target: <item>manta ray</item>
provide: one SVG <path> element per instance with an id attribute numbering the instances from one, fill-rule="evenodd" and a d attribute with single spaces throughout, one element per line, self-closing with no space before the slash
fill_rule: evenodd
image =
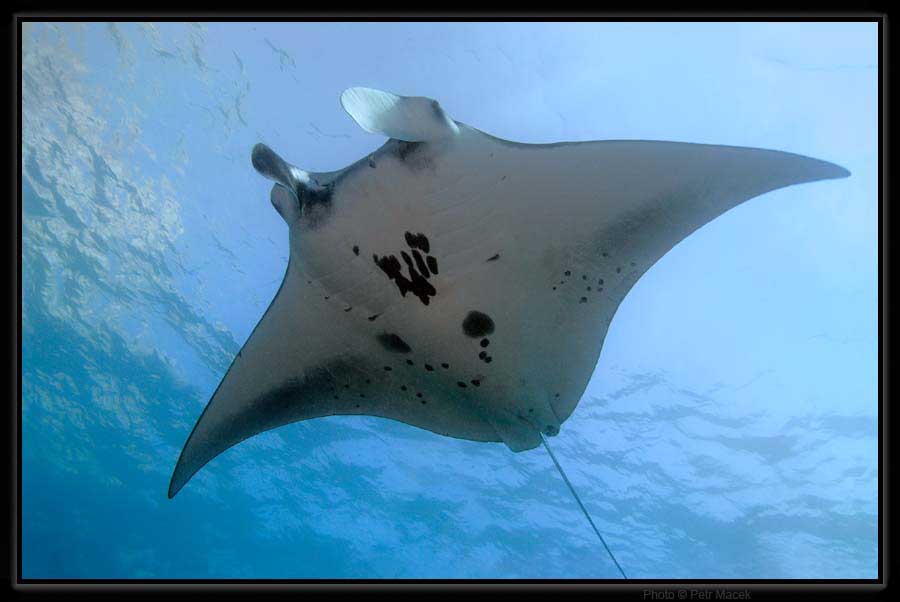
<path id="1" fill-rule="evenodd" d="M 543 444 L 611 557 L 615 559 L 546 443 L 573 413 L 596 366 L 607 330 L 620 303 L 642 274 L 682 239 L 734 206 L 766 192 L 804 182 L 847 177 L 850 172 L 834 164 L 791 153 L 754 148 L 660 141 L 620 140 L 526 144 L 501 139 L 450 118 L 437 101 L 357 87 L 342 93 L 341 105 L 364 131 L 390 138 L 378 150 L 337 172 L 309 172 L 289 164 L 265 144 L 256 144 L 250 156 L 256 171 L 275 182 L 269 200 L 288 226 L 290 254 L 284 279 L 275 297 L 221 381 L 186 441 L 172 476 L 168 494 L 171 499 L 199 469 L 223 451 L 256 434 L 298 421 L 333 415 L 369 415 L 395 420 L 446 436 L 482 442 L 501 442 L 517 453 Z"/>

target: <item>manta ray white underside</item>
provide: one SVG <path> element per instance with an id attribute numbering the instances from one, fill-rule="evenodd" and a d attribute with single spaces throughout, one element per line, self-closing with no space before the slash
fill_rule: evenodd
<path id="1" fill-rule="evenodd" d="M 275 183 L 270 200 L 289 225 L 291 258 L 281 288 L 224 377 L 188 439 L 171 478 L 170 498 L 210 459 L 248 437 L 291 422 L 338 414 L 364 414 L 394 419 L 447 436 L 505 444 L 515 452 L 539 446 L 542 434 L 555 435 L 575 408 L 596 365 L 608 326 L 625 295 L 651 265 L 693 231 L 745 200 L 789 185 L 850 175 L 837 165 L 790 153 L 751 148 L 633 140 L 524 145 L 500 139 L 448 118 L 436 101 L 353 87 L 342 95 L 342 105 L 364 130 L 391 137 L 378 151 L 339 171 L 313 174 L 289 165 L 263 144 L 253 148 L 253 165 Z"/>

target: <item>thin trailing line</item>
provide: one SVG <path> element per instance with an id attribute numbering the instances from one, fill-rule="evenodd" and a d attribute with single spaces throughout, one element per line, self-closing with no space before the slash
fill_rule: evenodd
<path id="1" fill-rule="evenodd" d="M 541 442 L 549 454 L 553 462 L 575 499 L 596 534 L 624 579 L 628 579 L 627 576 L 599 531 L 591 517 L 558 461 L 543 435 L 541 435 Z"/>

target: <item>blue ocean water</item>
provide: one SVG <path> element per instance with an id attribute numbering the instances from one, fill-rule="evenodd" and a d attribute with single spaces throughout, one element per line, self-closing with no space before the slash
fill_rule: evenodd
<path id="1" fill-rule="evenodd" d="M 339 92 L 356 84 L 438 99 L 452 117 L 498 136 L 525 142 L 635 138 L 770 147 L 828 160 L 850 169 L 852 177 L 778 190 L 738 206 L 680 243 L 642 277 L 616 313 L 590 386 L 552 446 L 628 576 L 640 578 L 875 578 L 877 574 L 877 272 L 877 31 L 875 23 L 333 23 L 25 23 L 22 42 L 22 572 L 28 578 L 613 578 L 618 574 L 542 448 L 514 455 L 505 446 L 443 438 L 407 425 L 371 417 L 334 417 L 285 426 L 242 443 L 214 460 L 172 501 L 165 494 L 179 451 L 210 395 L 280 284 L 287 260 L 287 228 L 268 202 L 269 184 L 250 167 L 249 149 L 261 140 L 301 167 L 321 171 L 341 168 L 381 145 L 384 139 L 362 132 L 339 107 Z"/>

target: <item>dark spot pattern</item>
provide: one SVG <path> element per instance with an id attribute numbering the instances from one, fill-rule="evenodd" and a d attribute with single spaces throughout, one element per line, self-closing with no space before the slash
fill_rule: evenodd
<path id="1" fill-rule="evenodd" d="M 421 254 L 418 250 L 414 249 L 412 252 L 415 263 L 417 268 L 420 273 L 429 275 L 425 277 L 430 277 L 430 270 Z"/>
<path id="2" fill-rule="evenodd" d="M 486 260 L 486 262 L 490 262 L 495 261 L 499 259 L 500 255 L 498 252 L 497 254 L 495 254 Z"/>
<path id="3" fill-rule="evenodd" d="M 368 317 L 368 321 L 370 321 L 371 322 L 376 320 L 380 315 L 381 314 L 375 314 L 373 315 Z"/>
<path id="4" fill-rule="evenodd" d="M 396 333 L 385 333 L 380 334 L 376 337 L 379 343 L 388 351 L 396 353 L 408 353 L 411 351 L 411 347 L 401 338 Z M 407 363 L 411 363 L 408 359 Z"/>
<path id="5" fill-rule="evenodd" d="M 485 338 L 480 341 L 480 346 L 483 348 L 487 348 L 490 344 L 490 340 L 486 338 Z"/>
<path id="6" fill-rule="evenodd" d="M 408 246 L 412 249 L 419 249 L 426 253 L 430 253 L 430 243 L 427 237 L 423 233 L 414 234 L 410 232 L 405 232 L 404 236 Z"/>
<path id="7" fill-rule="evenodd" d="M 376 254 L 372 254 L 375 263 L 397 286 L 401 296 L 405 297 L 407 292 L 411 292 L 418 297 L 424 305 L 429 305 L 431 297 L 435 296 L 438 292 L 428 280 L 431 276 L 438 273 L 437 259 L 430 255 L 423 258 L 421 251 L 428 254 L 430 250 L 430 242 L 424 234 L 414 234 L 407 231 L 404 236 L 412 255 L 402 250 L 400 255 L 406 265 L 408 276 L 402 273 L 403 266 L 394 254 L 380 257 Z"/>
<path id="8" fill-rule="evenodd" d="M 359 256 L 359 249 L 358 245 L 354 245 L 352 249 L 354 255 Z"/>
<path id="9" fill-rule="evenodd" d="M 479 338 L 493 333 L 495 328 L 492 318 L 485 313 L 473 310 L 468 313 L 462 323 L 462 327 L 465 334 L 472 338 Z"/>

